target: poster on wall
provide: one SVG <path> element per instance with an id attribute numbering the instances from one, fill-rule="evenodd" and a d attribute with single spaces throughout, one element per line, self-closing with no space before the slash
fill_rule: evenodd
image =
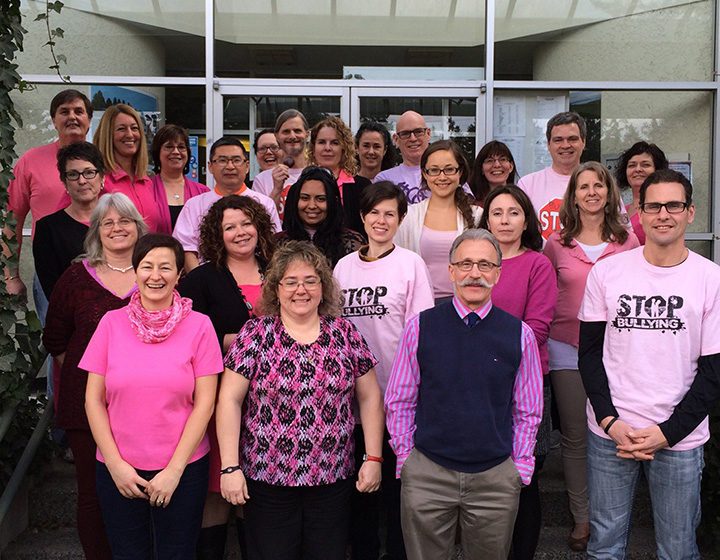
<path id="1" fill-rule="evenodd" d="M 199 139 L 198 136 L 189 136 L 189 145 L 190 151 L 189 170 L 186 176 L 189 179 L 195 181 L 199 181 L 199 154 L 198 143 Z"/>
<path id="2" fill-rule="evenodd" d="M 160 126 L 162 115 L 158 108 L 158 101 L 156 97 L 148 93 L 124 87 L 108 85 L 90 87 L 90 93 L 93 110 L 93 116 L 88 138 L 92 137 L 106 108 L 118 103 L 123 103 L 131 106 L 138 112 L 142 120 L 146 137 L 148 152 L 154 136 Z"/>

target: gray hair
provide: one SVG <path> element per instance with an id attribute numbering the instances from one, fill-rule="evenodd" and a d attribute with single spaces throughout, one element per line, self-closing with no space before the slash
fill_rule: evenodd
<path id="1" fill-rule="evenodd" d="M 287 109 L 280 114 L 276 119 L 274 131 L 277 133 L 285 122 L 293 118 L 300 117 L 303 123 L 305 130 L 309 130 L 310 128 L 309 124 L 306 118 L 303 113 L 296 109 Z"/>
<path id="2" fill-rule="evenodd" d="M 502 265 L 502 252 L 496 237 L 488 230 L 480 228 L 471 228 L 465 230 L 454 240 L 449 253 L 449 258 L 451 263 L 454 262 L 454 258 L 456 250 L 464 241 L 473 240 L 479 241 L 483 240 L 491 243 L 495 249 L 498 257 L 497 264 Z"/>
<path id="3" fill-rule="evenodd" d="M 102 195 L 99 199 L 91 215 L 90 224 L 84 243 L 84 252 L 76 258 L 74 262 L 86 260 L 94 267 L 105 262 L 105 258 L 99 232 L 100 224 L 112 206 L 122 217 L 131 219 L 136 223 L 138 238 L 148 232 L 148 228 L 132 201 L 123 193 L 116 192 Z"/>
<path id="4" fill-rule="evenodd" d="M 575 112 L 562 112 L 555 115 L 548 120 L 546 128 L 546 138 L 549 143 L 552 135 L 552 130 L 555 126 L 571 124 L 576 124 L 578 127 L 581 139 L 585 142 L 587 134 L 587 127 L 586 122 L 582 116 Z"/>

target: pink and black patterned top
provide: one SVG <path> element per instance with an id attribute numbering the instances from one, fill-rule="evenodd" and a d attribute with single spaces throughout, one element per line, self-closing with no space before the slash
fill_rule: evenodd
<path id="1" fill-rule="evenodd" d="M 264 316 L 248 321 L 243 327 L 227 353 L 225 366 L 249 379 L 250 385 L 243 415 L 240 442 L 240 465 L 246 477 L 270 484 L 286 486 L 315 486 L 349 478 L 354 473 L 353 440 L 354 419 L 352 412 L 355 378 L 365 374 L 374 366 L 376 360 L 363 337 L 348 320 L 321 315 L 320 333 L 316 341 L 308 345 L 299 343 L 289 336 L 278 316 Z"/>

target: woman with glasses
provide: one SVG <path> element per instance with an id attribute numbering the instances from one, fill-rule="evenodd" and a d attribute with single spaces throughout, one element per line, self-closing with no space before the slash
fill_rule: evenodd
<path id="1" fill-rule="evenodd" d="M 283 230 L 277 237 L 280 244 L 288 240 L 310 241 L 326 256 L 332 267 L 344 256 L 358 250 L 364 241 L 359 233 L 344 226 L 343 209 L 337 184 L 332 172 L 327 168 L 311 166 L 304 169 L 298 180 L 288 191 L 285 210 L 285 216 L 282 226 Z"/>
<path id="2" fill-rule="evenodd" d="M 48 312 L 42 343 L 60 365 L 60 374 L 56 376 L 55 405 L 55 427 L 65 430 L 73 454 L 78 486 L 77 521 L 78 531 L 86 559 L 112 559 L 95 486 L 95 446 L 84 407 L 88 372 L 78 365 L 101 319 L 108 311 L 125 306 L 136 289 L 136 277 L 132 265 L 132 253 L 137 239 L 147 232 L 147 227 L 132 202 L 123 193 L 103 194 L 94 208 L 84 243 L 84 252 L 59 278 L 50 297 Z"/>
<path id="3" fill-rule="evenodd" d="M 493 189 L 506 184 L 513 184 L 517 182 L 518 176 L 513 156 L 507 145 L 502 142 L 493 140 L 484 145 L 478 153 L 473 163 L 468 184 L 476 200 L 481 203 Z"/>
<path id="4" fill-rule="evenodd" d="M 450 140 L 442 140 L 432 143 L 425 151 L 420 160 L 421 176 L 421 189 L 430 191 L 430 196 L 421 202 L 409 206 L 407 216 L 400 226 L 394 240 L 397 245 L 411 250 L 419 254 L 425 262 L 430 273 L 436 303 L 452 297 L 454 292 L 448 273 L 447 262 L 450 247 L 457 236 L 466 229 L 475 227 L 483 210 L 478 206 L 472 205 L 469 197 L 461 186 L 466 180 L 468 175 L 468 164 L 459 146 Z"/>
<path id="5" fill-rule="evenodd" d="M 497 238 L 502 254 L 502 273 L 492 291 L 492 303 L 520 319 L 532 328 L 537 342 L 544 376 L 548 374 L 548 361 L 547 340 L 557 301 L 558 292 L 555 272 L 548 258 L 541 253 L 543 242 L 538 219 L 528 196 L 516 185 L 501 185 L 490 191 L 483 202 L 484 211 L 478 227 L 489 230 Z M 522 486 L 512 540 L 512 560 L 533 560 L 537 546 L 542 522 L 538 478 L 548 451 L 548 437 L 550 426 L 550 389 L 549 380 L 545 383 L 543 417 L 538 430 L 535 451 L 535 468 L 530 484 Z"/>
<path id="6" fill-rule="evenodd" d="M 255 136 L 255 140 L 253 144 L 253 149 L 259 166 L 261 171 L 272 169 L 283 161 L 284 154 L 277 141 L 274 130 L 269 128 L 258 131 Z"/>
<path id="7" fill-rule="evenodd" d="M 543 253 L 549 258 L 556 272 L 558 284 L 558 303 L 550 329 L 548 343 L 550 375 L 560 419 L 562 436 L 561 447 L 565 479 L 574 525 L 567 542 L 570 548 L 577 551 L 586 550 L 589 535 L 589 520 L 587 482 L 587 421 L 585 405 L 587 399 L 577 365 L 578 354 L 579 324 L 577 316 L 584 293 L 587 278 L 594 263 L 610 256 L 640 246 L 637 237 L 626 229 L 623 217 L 620 213 L 621 199 L 616 183 L 607 168 L 598 162 L 589 161 L 580 165 L 572 174 L 560 208 L 560 219 L 563 229 L 550 235 Z"/>
<path id="8" fill-rule="evenodd" d="M 164 126 L 155 134 L 151 146 L 155 174 L 152 179 L 154 193 L 160 213 L 161 220 L 158 232 L 172 233 L 181 210 L 187 200 L 209 190 L 206 186 L 187 178 L 186 175 L 189 171 L 191 154 L 188 134 L 184 128 L 171 124 Z"/>
<path id="9" fill-rule="evenodd" d="M 263 285 L 261 307 L 265 315 L 247 322 L 228 351 L 216 414 L 222 466 L 221 483 L 222 496 L 234 504 L 245 504 L 249 560 L 263 558 L 344 560 L 348 534 L 352 486 L 363 492 L 375 492 L 380 486 L 384 421 L 381 396 L 374 370 L 375 359 L 364 339 L 350 322 L 340 317 L 341 296 L 324 255 L 307 242 L 290 241 L 276 250 Z M 353 398 L 358 402 L 367 453 L 355 481 L 353 453 Z"/>
<path id="10" fill-rule="evenodd" d="M 373 121 L 363 123 L 359 128 L 355 136 L 355 143 L 357 151 L 357 156 L 360 167 L 358 175 L 372 181 L 380 171 L 392 168 L 395 164 L 397 157 L 397 152 L 393 144 L 389 133 L 385 126 Z"/>
<path id="11" fill-rule="evenodd" d="M 120 192 L 128 196 L 142 216 L 151 232 L 160 231 L 163 223 L 160 205 L 155 197 L 155 189 L 147 173 L 148 161 L 147 143 L 142 120 L 137 112 L 129 105 L 119 103 L 106 108 L 93 137 L 93 142 L 103 155 L 105 172 L 105 191 L 110 192 Z"/>
<path id="12" fill-rule="evenodd" d="M 625 207 L 633 229 L 641 245 L 645 245 L 645 234 L 639 220 L 639 196 L 640 188 L 647 176 L 660 169 L 667 169 L 669 164 L 664 152 L 656 145 L 641 141 L 636 143 L 621 154 L 615 174 L 619 188 L 630 186 L 632 193 L 632 201 Z"/>
<path id="13" fill-rule="evenodd" d="M 61 148 L 57 156 L 57 168 L 71 202 L 69 206 L 39 220 L 36 224 L 32 247 L 36 273 L 45 294 L 50 295 L 56 283 L 62 274 L 82 251 L 91 216 L 103 187 L 104 175 L 103 158 L 95 146 L 86 142 L 77 142 Z"/>
<path id="14" fill-rule="evenodd" d="M 308 162 L 312 165 L 316 165 L 330 169 L 336 181 L 341 201 L 345 227 L 358 232 L 364 231 L 360 217 L 359 202 L 360 196 L 364 188 L 370 184 L 370 180 L 357 174 L 358 170 L 355 145 L 351 130 L 339 117 L 330 116 L 316 124 L 311 130 Z"/>

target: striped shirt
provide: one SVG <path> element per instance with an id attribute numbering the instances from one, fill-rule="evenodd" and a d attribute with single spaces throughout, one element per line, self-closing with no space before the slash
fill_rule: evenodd
<path id="1" fill-rule="evenodd" d="M 415 416 L 420 380 L 420 370 L 417 358 L 419 327 L 419 315 L 414 315 L 406 325 L 393 364 L 385 397 L 385 407 L 388 429 L 391 436 L 390 443 L 397 457 L 396 475 L 398 478 L 405 460 L 414 446 Z M 512 459 L 524 483 L 529 484 L 533 473 L 535 460 L 533 455 L 537 431 L 542 415 L 543 402 L 542 371 L 536 340 L 531 328 L 523 322 L 521 338 L 522 357 L 516 376 L 513 391 L 513 403 L 512 418 L 513 428 Z M 491 310 L 493 304 L 490 300 L 478 309 L 473 310 L 466 306 L 455 296 L 452 301 L 456 312 L 468 324 L 467 316 L 474 311 L 482 321 Z"/>

